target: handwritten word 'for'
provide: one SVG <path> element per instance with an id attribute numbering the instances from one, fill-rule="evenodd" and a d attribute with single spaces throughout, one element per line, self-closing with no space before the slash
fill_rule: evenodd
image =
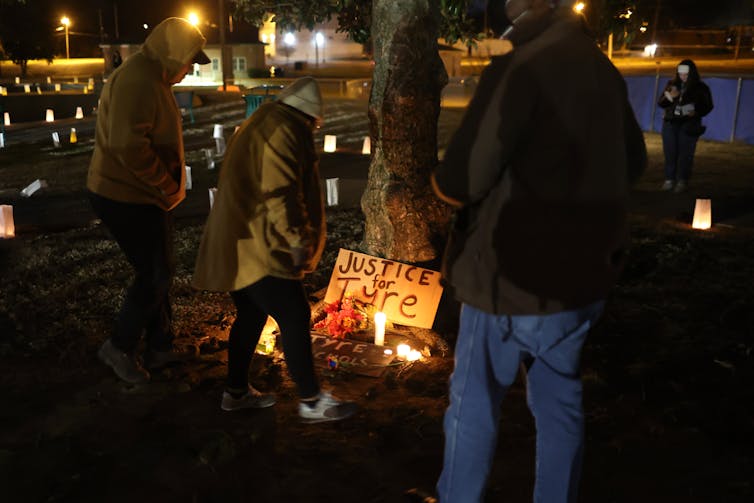
<path id="1" fill-rule="evenodd" d="M 399 291 L 395 291 L 402 283 L 405 287 L 405 281 L 424 286 L 430 286 L 430 279 L 436 272 L 416 267 L 371 257 L 359 257 L 349 253 L 346 263 L 338 265 L 337 270 L 340 274 L 362 274 L 363 276 L 337 276 L 336 280 L 343 283 L 341 298 L 348 290 L 349 283 L 353 281 L 367 282 L 361 288 L 361 297 L 382 312 L 390 299 L 394 299 L 390 302 L 397 302 L 400 313 L 407 318 L 413 318 L 417 315 L 406 311 L 406 309 L 416 305 L 419 298 L 414 294 L 402 295 Z M 370 287 L 369 280 L 364 281 L 364 276 L 372 276 Z"/>

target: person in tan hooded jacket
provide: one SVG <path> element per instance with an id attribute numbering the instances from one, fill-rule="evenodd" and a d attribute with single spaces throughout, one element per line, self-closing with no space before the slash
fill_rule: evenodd
<path id="1" fill-rule="evenodd" d="M 87 186 L 94 211 L 113 235 L 136 274 L 122 305 L 114 334 L 100 348 L 98 355 L 123 380 L 136 384 L 147 382 L 150 376 L 133 354 L 142 334 L 146 334 L 147 351 L 143 360 L 147 366 L 155 368 L 173 361 L 184 359 L 193 352 L 178 351 L 173 346 L 169 292 L 173 274 L 172 242 L 173 236 L 173 210 L 185 197 L 186 180 L 181 118 L 171 87 L 183 79 L 194 63 L 205 64 L 211 62 L 203 50 L 206 41 L 200 31 L 185 19 L 169 17 L 154 28 L 139 51 L 131 56 L 111 74 L 101 93 L 95 133 L 95 146 L 88 173 Z"/>
<path id="2" fill-rule="evenodd" d="M 356 411 L 355 404 L 337 400 L 329 392 L 321 391 L 314 370 L 310 339 L 311 310 L 302 281 L 305 274 L 315 269 L 324 248 L 326 233 L 323 196 L 312 132 L 323 119 L 322 102 L 319 86 L 313 78 L 305 77 L 295 81 L 280 93 L 276 101 L 262 105 L 240 127 L 229 142 L 219 179 L 217 196 L 203 233 L 192 285 L 200 289 L 229 292 L 238 311 L 229 335 L 227 384 L 220 407 L 227 411 L 249 408 L 265 408 L 275 404 L 275 396 L 257 391 L 247 382 L 250 362 L 268 315 L 275 319 L 280 328 L 287 367 L 298 388 L 300 398 L 299 413 L 305 422 L 333 421 L 346 418 Z"/>

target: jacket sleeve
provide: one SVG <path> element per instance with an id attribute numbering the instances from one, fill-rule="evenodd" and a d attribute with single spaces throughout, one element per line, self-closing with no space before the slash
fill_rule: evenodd
<path id="1" fill-rule="evenodd" d="M 483 163 L 484 168 L 489 168 L 493 162 L 499 149 L 496 138 L 499 111 L 491 108 L 492 103 L 499 98 L 500 87 L 509 64 L 510 56 L 494 57 L 491 63 L 482 73 L 475 93 L 459 126 L 451 138 L 443 159 L 434 172 L 432 178 L 433 188 L 438 197 L 455 206 L 466 205 L 483 196 L 478 194 L 480 181 L 484 174 L 474 163 Z"/>
<path id="2" fill-rule="evenodd" d="M 667 108 L 673 105 L 673 100 L 669 100 L 664 94 L 670 89 L 672 85 L 672 81 L 669 81 L 663 90 L 658 99 L 658 105 L 662 108 Z"/>
<path id="3" fill-rule="evenodd" d="M 165 196 L 173 195 L 180 191 L 179 181 L 171 176 L 170 164 L 176 173 L 180 172 L 175 165 L 181 162 L 179 154 L 168 149 L 158 150 L 153 144 L 151 136 L 158 105 L 158 91 L 146 80 L 121 82 L 111 97 L 108 130 L 110 135 L 108 145 L 111 153 L 139 179 L 146 185 L 155 187 Z"/>
<path id="4" fill-rule="evenodd" d="M 312 247 L 311 237 L 313 233 L 309 221 L 303 184 L 303 168 L 306 161 L 303 148 L 294 131 L 289 128 L 282 126 L 276 129 L 271 138 L 266 141 L 264 148 L 261 185 L 268 221 L 271 225 L 272 239 L 277 239 L 273 246 L 288 251 L 295 248 L 308 248 Z"/>

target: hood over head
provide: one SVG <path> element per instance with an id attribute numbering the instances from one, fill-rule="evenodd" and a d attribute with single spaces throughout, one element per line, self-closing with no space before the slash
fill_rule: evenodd
<path id="1" fill-rule="evenodd" d="M 277 101 L 284 103 L 315 119 L 320 123 L 323 118 L 323 106 L 321 94 L 319 86 L 315 79 L 311 77 L 303 77 L 296 80 L 280 92 L 278 95 Z"/>
<path id="2" fill-rule="evenodd" d="M 506 0 L 506 12 L 511 22 L 511 26 L 503 33 L 502 38 L 509 40 L 516 46 L 527 42 L 535 38 L 551 24 L 555 19 L 574 18 L 582 18 L 573 10 L 574 0 Z"/>
<path id="3" fill-rule="evenodd" d="M 172 77 L 178 74 L 180 68 L 189 63 L 207 64 L 210 60 L 202 50 L 207 41 L 198 29 L 188 21 L 182 18 L 171 17 L 164 20 L 155 27 L 144 42 L 142 50 L 149 58 L 159 61 L 168 77 Z"/>

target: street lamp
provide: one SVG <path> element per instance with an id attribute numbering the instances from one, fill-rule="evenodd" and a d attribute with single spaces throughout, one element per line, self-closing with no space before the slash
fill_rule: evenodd
<path id="1" fill-rule="evenodd" d="M 60 21 L 64 27 L 65 33 L 66 55 L 66 59 L 70 59 L 69 44 L 69 26 L 71 23 L 70 19 L 66 16 L 63 16 Z"/>
<path id="2" fill-rule="evenodd" d="M 322 60 L 324 63 L 324 46 L 325 40 L 324 36 L 321 32 L 317 32 L 314 37 L 315 49 L 315 63 L 318 67 L 319 63 L 319 48 L 322 47 L 323 51 L 323 55 Z"/>
<path id="3" fill-rule="evenodd" d="M 573 7 L 573 8 L 575 12 L 580 14 L 584 11 L 585 7 L 586 6 L 584 2 L 577 2 Z"/>

